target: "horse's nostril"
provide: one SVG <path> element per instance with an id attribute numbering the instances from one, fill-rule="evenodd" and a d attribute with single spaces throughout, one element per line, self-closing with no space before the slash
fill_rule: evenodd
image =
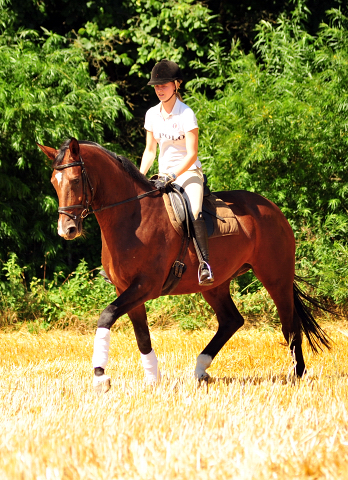
<path id="1" fill-rule="evenodd" d="M 70 226 L 72 227 L 68 227 L 67 230 L 67 234 L 69 235 L 74 234 L 77 230 L 78 229 L 74 226 Z"/>

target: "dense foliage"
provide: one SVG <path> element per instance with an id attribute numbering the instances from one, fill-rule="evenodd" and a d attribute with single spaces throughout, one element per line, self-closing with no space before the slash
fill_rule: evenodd
<path id="1" fill-rule="evenodd" d="M 5 32 L 0 38 L 0 128 L 1 132 L 0 151 L 0 184 L 2 193 L 0 201 L 1 216 L 0 229 L 1 246 L 0 255 L 5 261 L 7 252 L 14 251 L 20 256 L 23 263 L 30 266 L 31 274 L 35 273 L 35 268 L 42 264 L 46 252 L 56 261 L 58 255 L 67 255 L 68 246 L 57 240 L 56 229 L 57 201 L 50 183 L 51 169 L 37 148 L 36 143 L 58 146 L 67 137 L 73 136 L 104 143 L 105 128 L 117 137 L 119 130 L 114 120 L 121 115 L 128 120 L 131 116 L 122 98 L 118 94 L 116 85 L 103 79 L 97 81 L 90 76 L 89 66 L 80 49 L 70 46 L 65 38 L 46 31 L 42 38 L 34 31 L 25 30 L 9 38 Z"/>
<path id="2" fill-rule="evenodd" d="M 196 112 L 200 126 L 200 155 L 212 189 L 246 189 L 259 192 L 277 203 L 290 221 L 298 242 L 298 271 L 312 277 L 318 293 L 343 304 L 347 301 L 348 274 L 346 234 L 348 230 L 347 214 L 348 56 L 348 21 L 345 3 L 338 0 L 324 0 L 317 9 L 317 2 L 298 0 L 290 2 L 264 0 L 257 2 L 250 0 L 243 3 L 187 0 L 131 0 L 127 2 L 44 0 L 0 0 L 0 182 L 2 194 L 0 201 L 0 260 L 7 265 L 10 252 L 16 253 L 16 263 L 24 267 L 27 284 L 44 274 L 57 285 L 85 258 L 90 269 L 100 264 L 100 233 L 94 219 L 85 220 L 86 237 L 75 242 L 65 242 L 56 235 L 57 199 L 49 181 L 51 170 L 34 142 L 57 147 L 68 137 L 97 141 L 111 150 L 124 153 L 138 165 L 144 145 L 143 121 L 145 110 L 157 101 L 146 81 L 155 62 L 164 57 L 177 61 L 186 73 L 185 100 Z M 242 291 L 253 279 L 248 276 L 239 282 Z M 256 290 L 260 287 L 256 281 L 249 289 Z"/>
<path id="3" fill-rule="evenodd" d="M 347 298 L 346 246 L 348 195 L 347 149 L 348 145 L 348 19 L 338 9 L 328 12 L 330 23 L 321 25 L 317 36 L 308 35 L 302 26 L 307 14 L 299 5 L 290 18 L 280 16 L 275 26 L 262 21 L 258 28 L 254 52 L 246 55 L 235 44 L 228 53 L 217 44 L 211 60 L 207 65 L 198 65 L 209 75 L 191 82 L 191 87 L 205 85 L 216 91 L 215 98 L 209 101 L 203 93 L 194 92 L 189 100 L 200 120 L 202 145 L 201 156 L 214 189 L 245 189 L 261 193 L 279 205 L 293 227 L 299 243 L 297 254 L 302 272 L 315 277 L 321 286 L 321 292 L 332 295 L 337 302 Z"/>
<path id="4" fill-rule="evenodd" d="M 0 283 L 0 327 L 14 327 L 20 328 L 24 323 L 29 323 L 29 328 L 33 331 L 45 330 L 57 327 L 82 327 L 87 330 L 96 327 L 97 320 L 102 309 L 115 299 L 115 291 L 113 286 L 105 282 L 102 276 L 98 275 L 99 268 L 90 271 L 85 261 L 81 261 L 77 268 L 65 278 L 62 271 L 54 274 L 53 279 L 41 279 L 34 277 L 27 283 L 25 279 L 25 270 L 18 265 L 18 258 L 12 253 L 7 262 L 3 265 L 2 270 L 6 280 Z M 201 295 L 191 294 L 192 295 L 159 297 L 146 303 L 149 325 L 164 328 L 170 326 L 175 322 L 184 330 L 193 330 L 211 325 L 214 313 Z M 242 289 L 236 283 L 233 287 L 233 297 L 240 312 L 250 318 L 256 318 L 277 324 L 279 322 L 275 306 L 264 288 L 254 293 L 247 293 L 248 288 Z M 119 319 L 115 328 L 127 329 L 131 325 L 127 315 Z"/>

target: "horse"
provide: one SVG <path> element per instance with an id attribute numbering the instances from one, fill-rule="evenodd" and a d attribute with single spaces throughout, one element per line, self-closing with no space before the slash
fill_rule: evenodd
<path id="1" fill-rule="evenodd" d="M 94 369 L 93 385 L 97 391 L 107 391 L 110 387 L 110 377 L 105 373 L 110 343 L 110 329 L 121 315 L 127 314 L 131 320 L 147 379 L 151 384 L 160 381 L 160 371 L 155 353 L 152 348 L 144 302 L 161 296 L 163 287 L 181 246 L 181 239 L 171 224 L 162 198 L 163 194 L 137 168 L 129 159 L 114 153 L 91 141 L 80 141 L 70 138 L 58 150 L 37 144 L 52 162 L 53 171 L 51 180 L 59 198 L 58 234 L 68 241 L 81 236 L 83 219 L 91 213 L 95 214 L 101 230 L 102 246 L 102 264 L 107 276 L 115 287 L 117 298 L 104 309 L 99 318 L 94 343 L 93 363 Z M 312 300 L 299 289 L 295 281 L 295 243 L 293 231 L 280 209 L 271 201 L 258 194 L 246 191 L 224 191 L 214 193 L 231 208 L 238 222 L 239 234 L 209 238 L 210 262 L 216 279 L 212 285 L 199 285 L 197 280 L 198 258 L 191 238 L 185 258 L 186 270 L 171 296 L 200 292 L 216 314 L 218 328 L 212 339 L 198 356 L 194 375 L 199 381 L 209 379 L 207 369 L 223 346 L 244 323 L 244 319 L 236 307 L 230 295 L 230 281 L 251 269 L 267 290 L 276 305 L 285 339 L 293 356 L 295 376 L 302 377 L 306 371 L 302 348 L 302 335 L 306 336 L 313 351 L 330 348 L 330 339 L 316 322 L 305 300 Z"/>

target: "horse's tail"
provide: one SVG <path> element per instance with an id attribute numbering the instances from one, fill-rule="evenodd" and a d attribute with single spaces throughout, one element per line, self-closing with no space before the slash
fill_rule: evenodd
<path id="1" fill-rule="evenodd" d="M 319 301 L 302 291 L 294 281 L 293 285 L 294 303 L 300 322 L 300 329 L 305 335 L 313 352 L 318 353 L 323 350 L 323 346 L 330 350 L 332 341 L 330 338 L 319 325 L 314 318 L 312 314 L 311 307 L 307 304 L 311 304 L 313 307 L 332 313 L 334 313 L 323 305 Z M 298 281 L 305 281 L 297 276 L 294 277 Z"/>

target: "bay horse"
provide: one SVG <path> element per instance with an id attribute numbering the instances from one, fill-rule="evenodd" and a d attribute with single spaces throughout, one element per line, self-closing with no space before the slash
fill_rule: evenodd
<path id="1" fill-rule="evenodd" d="M 116 288 L 117 297 L 100 315 L 95 338 L 93 358 L 95 390 L 106 391 L 110 388 L 110 377 L 105 374 L 110 342 L 110 329 L 119 317 L 127 313 L 130 317 L 148 381 L 157 382 L 160 377 L 156 356 L 152 348 L 144 302 L 160 296 L 164 284 L 181 245 L 181 239 L 172 226 L 163 201 L 162 194 L 136 167 L 132 162 L 107 150 L 94 142 L 71 139 L 63 144 L 59 150 L 47 146 L 37 145 L 52 161 L 53 172 L 51 180 L 58 196 L 59 204 L 58 234 L 68 240 L 81 236 L 83 219 L 90 213 L 95 214 L 101 230 L 102 244 L 102 265 L 108 277 Z M 302 332 L 306 336 L 312 349 L 317 352 L 323 346 L 330 347 L 329 338 L 314 319 L 303 299 L 304 295 L 295 283 L 295 242 L 293 232 L 286 218 L 275 204 L 260 195 L 246 191 L 226 191 L 215 193 L 234 211 L 239 227 L 239 234 L 213 238 L 209 240 L 211 266 L 215 276 L 214 285 L 200 286 L 197 279 L 198 259 L 191 239 L 185 260 L 187 269 L 172 294 L 177 295 L 200 292 L 216 313 L 218 329 L 213 338 L 197 358 L 195 377 L 200 380 L 209 378 L 206 370 L 220 350 L 244 322 L 230 295 L 230 281 L 251 269 L 267 290 L 277 307 L 283 333 L 293 355 L 295 374 L 300 377 L 305 373 L 305 364 L 302 351 Z"/>

